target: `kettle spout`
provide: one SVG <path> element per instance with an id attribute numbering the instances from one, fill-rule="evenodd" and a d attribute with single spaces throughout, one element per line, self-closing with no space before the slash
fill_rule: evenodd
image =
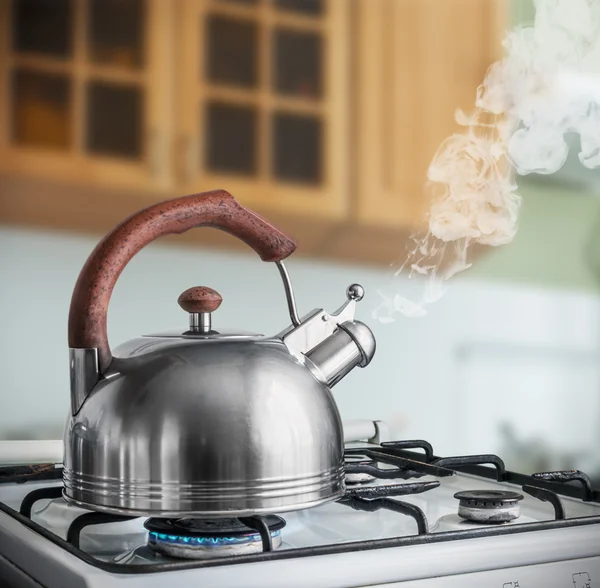
<path id="1" fill-rule="evenodd" d="M 306 356 L 318 378 L 331 388 L 345 377 L 355 366 L 364 367 L 369 364 L 374 355 L 376 348 L 375 338 L 371 330 L 363 323 L 359 321 L 347 321 L 338 325 L 338 329 L 330 336 L 308 352 Z"/>
<path id="2" fill-rule="evenodd" d="M 296 318 L 295 305 L 291 291 L 291 285 L 286 272 L 282 271 L 292 319 L 292 325 L 278 335 L 288 347 L 289 351 L 307 366 L 315 377 L 329 387 L 335 385 L 355 367 L 364 367 L 369 364 L 375 352 L 376 346 L 375 338 L 371 330 L 364 323 L 354 320 L 356 303 L 363 299 L 364 293 L 362 286 L 353 283 L 346 291 L 347 301 L 335 312 L 330 314 L 321 309 L 314 310 L 300 320 Z"/>
<path id="3" fill-rule="evenodd" d="M 98 357 L 98 349 L 94 348 L 70 348 L 69 352 L 70 358 L 70 378 L 71 410 L 73 415 L 77 414 L 81 407 L 92 390 L 99 380 L 100 375 Z"/>

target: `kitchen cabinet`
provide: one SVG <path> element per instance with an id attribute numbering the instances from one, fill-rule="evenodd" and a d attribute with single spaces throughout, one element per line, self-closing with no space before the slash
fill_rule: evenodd
<path id="1" fill-rule="evenodd" d="M 473 107 L 475 92 L 489 64 L 500 54 L 500 39 L 505 27 L 505 0 L 171 0 L 57 0 L 51 3 L 32 0 L 0 0 L 3 45 L 0 49 L 0 221 L 102 233 L 139 208 L 163 198 L 222 187 L 296 237 L 306 255 L 388 264 L 401 251 L 407 235 L 424 220 L 423 188 L 427 166 L 440 142 L 454 130 L 454 109 Z M 235 240 L 212 231 L 195 231 L 183 240 L 237 247 Z"/>
<path id="2" fill-rule="evenodd" d="M 473 111 L 477 87 L 483 82 L 486 70 L 501 54 L 501 36 L 504 32 L 504 3 L 493 0 L 359 0 L 357 4 L 357 46 L 355 87 L 358 117 L 356 150 L 358 183 L 357 216 L 364 223 L 387 225 L 412 225 L 423 216 L 425 203 L 424 190 L 428 166 L 441 142 L 459 129 L 453 119 L 457 108 Z"/>
<path id="3" fill-rule="evenodd" d="M 2 126 L 0 171 L 97 186 L 151 190 L 167 186 L 168 86 L 165 82 L 169 66 L 162 53 L 166 40 L 169 5 L 159 0 L 56 0 L 51 2 L 31 0 L 2 0 L 0 4 L 3 45 L 0 55 L 2 70 Z"/>
<path id="4" fill-rule="evenodd" d="M 344 219 L 348 210 L 346 177 L 348 173 L 348 115 L 347 68 L 348 58 L 347 1 L 247 1 L 183 0 L 181 7 L 179 88 L 178 97 L 178 128 L 183 169 L 178 182 L 183 192 L 223 185 L 249 205 L 266 211 L 305 215 L 314 218 Z"/>
<path id="5" fill-rule="evenodd" d="M 353 97 L 351 222 L 339 228 L 335 239 L 330 241 L 329 254 L 338 259 L 389 264 L 403 255 L 411 233 L 424 228 L 428 201 L 425 191 L 428 167 L 442 141 L 461 129 L 455 122 L 455 111 L 460 108 L 470 113 L 474 108 L 477 87 L 483 82 L 487 67 L 502 56 L 502 39 L 506 29 L 508 13 L 506 0 L 354 0 L 352 16 L 351 86 Z"/>

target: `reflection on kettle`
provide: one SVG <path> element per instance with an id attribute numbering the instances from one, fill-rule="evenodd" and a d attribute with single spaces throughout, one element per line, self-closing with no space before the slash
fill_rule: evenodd
<path id="1" fill-rule="evenodd" d="M 295 250 L 296 243 L 223 191 L 210 191 L 157 204 L 135 214 L 109 233 L 90 255 L 75 286 L 69 317 L 69 339 L 71 362 L 71 414 L 65 435 L 64 496 L 69 502 L 89 509 L 119 514 L 157 516 L 236 516 L 304 508 L 339 498 L 344 492 L 342 423 L 330 389 L 355 367 L 368 365 L 375 351 L 375 340 L 368 326 L 354 320 L 355 307 L 365 294 L 359 284 L 348 287 L 346 301 L 334 314 L 318 309 L 299 319 L 290 280 L 282 261 Z M 222 301 L 220 294 L 207 287 L 192 287 L 179 297 L 179 305 L 190 315 L 187 329 L 139 337 L 110 351 L 106 330 L 106 315 L 111 294 L 120 273 L 133 256 L 152 240 L 169 233 L 180 233 L 199 226 L 217 227 L 245 241 L 264 261 L 276 262 L 284 285 L 292 324 L 274 337 L 220 329 L 213 318 Z"/>

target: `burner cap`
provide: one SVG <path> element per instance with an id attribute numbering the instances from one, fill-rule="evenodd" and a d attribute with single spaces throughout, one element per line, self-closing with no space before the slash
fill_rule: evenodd
<path id="1" fill-rule="evenodd" d="M 458 513 L 460 517 L 474 522 L 489 523 L 499 523 L 511 521 L 520 517 L 520 508 L 519 501 L 523 499 L 523 495 L 511 491 L 489 490 L 475 490 L 473 491 L 464 491 L 456 493 L 454 497 L 459 500 Z"/>
<path id="2" fill-rule="evenodd" d="M 151 549 L 173 557 L 189 559 L 198 559 L 233 556 L 245 553 L 262 552 L 262 541 L 259 533 L 236 518 L 210 519 L 168 519 L 150 518 L 143 524 L 148 531 L 148 544 Z M 270 530 L 274 549 L 281 544 L 281 530 L 285 525 L 285 520 L 279 516 L 270 515 L 262 518 Z"/>

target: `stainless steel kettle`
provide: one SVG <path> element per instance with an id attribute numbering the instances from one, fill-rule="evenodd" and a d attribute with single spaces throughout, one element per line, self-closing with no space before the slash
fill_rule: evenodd
<path id="1" fill-rule="evenodd" d="M 356 366 L 367 366 L 374 354 L 376 341 L 368 327 L 354 319 L 355 303 L 364 296 L 360 285 L 349 286 L 345 304 L 332 315 L 318 308 L 299 320 L 288 275 L 282 261 L 295 250 L 296 243 L 223 191 L 213 191 L 180 198 L 150 206 L 125 220 L 97 245 L 80 273 L 71 301 L 69 324 L 71 387 L 71 413 L 65 434 L 64 497 L 70 503 L 94 510 L 134 516 L 201 517 L 240 516 L 305 508 L 339 498 L 344 492 L 342 423 L 330 389 Z M 112 352 L 107 341 L 106 316 L 111 293 L 121 271 L 135 254 L 157 237 L 203 226 L 215 227 L 236 236 L 253 248 L 264 261 L 276 262 L 284 284 L 292 325 L 273 337 L 220 330 L 211 319 L 222 298 L 209 287 L 190 288 L 179 297 L 179 304 L 190 316 L 187 330 L 144 336 L 125 343 Z"/>

